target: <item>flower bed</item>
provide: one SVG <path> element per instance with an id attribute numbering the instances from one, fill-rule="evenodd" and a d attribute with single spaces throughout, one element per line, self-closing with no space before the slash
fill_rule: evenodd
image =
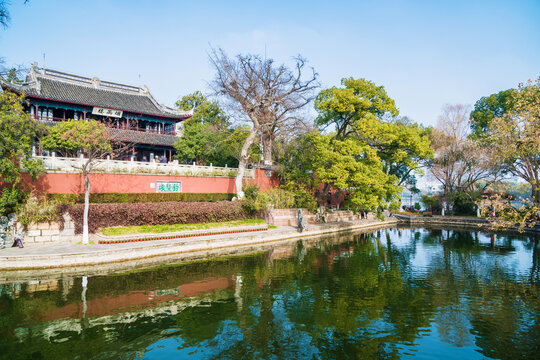
<path id="1" fill-rule="evenodd" d="M 125 236 L 107 236 L 96 234 L 98 238 L 98 244 L 117 244 L 135 242 L 178 239 L 202 236 L 220 235 L 229 234 L 263 231 L 268 230 L 268 226 L 266 224 L 260 225 L 246 227 L 242 227 L 238 229 L 230 228 L 219 228 L 199 230 L 187 231 L 160 235 L 154 234 L 145 234 Z"/>

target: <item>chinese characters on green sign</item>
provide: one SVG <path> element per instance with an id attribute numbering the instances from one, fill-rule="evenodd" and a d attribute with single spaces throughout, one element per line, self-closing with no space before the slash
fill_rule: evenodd
<path id="1" fill-rule="evenodd" d="M 177 193 L 182 192 L 182 182 L 180 181 L 158 181 L 160 180 L 156 181 L 156 192 L 161 193 Z"/>

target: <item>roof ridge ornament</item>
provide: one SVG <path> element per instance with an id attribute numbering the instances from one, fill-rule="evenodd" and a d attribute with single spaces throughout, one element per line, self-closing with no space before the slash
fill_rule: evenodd
<path id="1" fill-rule="evenodd" d="M 93 77 L 91 81 L 92 81 L 92 84 L 94 88 L 100 88 L 101 80 L 97 77 Z"/>

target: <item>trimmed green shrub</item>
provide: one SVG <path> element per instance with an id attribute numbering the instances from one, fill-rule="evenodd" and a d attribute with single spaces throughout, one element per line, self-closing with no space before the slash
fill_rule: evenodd
<path id="1" fill-rule="evenodd" d="M 118 226 L 167 225 L 178 224 L 194 224 L 198 223 L 231 221 L 252 218 L 242 206 L 241 202 L 220 201 L 222 202 L 177 202 L 141 203 L 91 204 L 89 214 L 89 232 L 94 233 L 102 228 Z M 83 214 L 84 204 L 62 205 L 62 212 L 67 211 L 75 223 L 75 233 L 82 233 Z"/>
<path id="2" fill-rule="evenodd" d="M 137 203 L 160 202 L 176 201 L 181 202 L 206 202 L 229 201 L 236 195 L 231 193 L 92 193 L 90 196 L 90 203 Z M 84 203 L 84 194 L 48 194 L 47 196 L 50 200 L 54 200 L 60 203 L 71 204 L 80 203 Z"/>
<path id="3" fill-rule="evenodd" d="M 47 222 L 56 221 L 61 221 L 61 215 L 59 211 L 59 203 L 55 200 L 51 200 L 44 197 L 39 198 L 32 194 L 31 194 L 26 201 L 26 202 L 19 207 L 17 215 L 17 219 L 25 226 L 31 223 Z"/>
<path id="4" fill-rule="evenodd" d="M 455 192 L 450 195 L 449 198 L 453 205 L 453 211 L 455 215 L 476 215 L 476 202 L 481 199 L 481 194 L 478 192 Z"/>

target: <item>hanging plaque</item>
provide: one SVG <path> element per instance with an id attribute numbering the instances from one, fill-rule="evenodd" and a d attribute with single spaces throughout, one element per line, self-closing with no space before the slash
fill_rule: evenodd
<path id="1" fill-rule="evenodd" d="M 92 114 L 110 117 L 121 118 L 123 113 L 123 111 L 119 110 L 105 108 L 99 107 L 93 107 Z"/>

